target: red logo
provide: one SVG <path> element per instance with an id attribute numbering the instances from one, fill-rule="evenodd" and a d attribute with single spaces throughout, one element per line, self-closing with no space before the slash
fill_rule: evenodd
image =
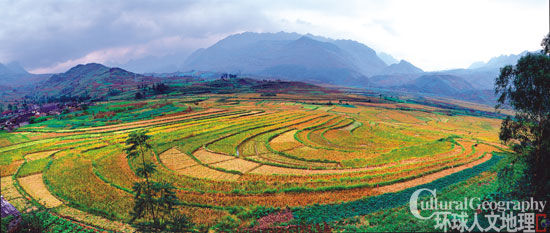
<path id="1" fill-rule="evenodd" d="M 538 232 L 547 232 L 547 230 L 550 226 L 550 223 L 548 217 L 547 219 L 547 214 L 536 214 L 536 218 L 535 216 L 536 222 L 536 227 L 535 231 Z"/>

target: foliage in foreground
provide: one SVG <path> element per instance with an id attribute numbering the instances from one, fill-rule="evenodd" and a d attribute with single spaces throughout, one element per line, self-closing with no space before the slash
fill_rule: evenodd
<path id="1" fill-rule="evenodd" d="M 514 154 L 506 154 L 497 164 L 487 171 L 465 181 L 457 183 L 441 189 L 437 189 L 438 194 L 437 196 L 438 200 L 445 201 L 461 200 L 467 197 L 478 197 L 482 200 L 526 200 L 524 195 L 516 191 L 523 189 L 527 184 L 521 181 L 526 178 L 526 163 L 521 156 Z M 417 232 L 429 232 L 434 231 L 435 220 L 421 220 L 414 217 L 410 212 L 408 203 L 398 207 L 381 210 L 361 216 L 341 220 L 331 223 L 332 227 L 340 232 L 398 232 L 402 231 Z M 469 222 L 471 222 L 475 211 L 469 209 L 466 213 L 470 217 Z M 479 218 L 482 227 L 489 225 L 485 218 Z M 495 173 L 498 174 L 495 179 Z M 423 213 L 424 216 L 429 214 Z"/>
<path id="2" fill-rule="evenodd" d="M 78 232 L 80 233 L 95 232 L 98 230 L 88 227 L 84 226 L 63 218 L 54 215 L 46 210 L 36 210 L 26 213 L 22 213 L 21 218 L 21 222 L 17 232 L 41 233 L 44 232 L 62 232 L 67 233 Z M 2 218 L 1 232 L 7 232 L 7 225 L 13 217 L 11 216 L 7 218 Z"/>
<path id="3" fill-rule="evenodd" d="M 367 214 L 382 209 L 394 208 L 404 204 L 409 200 L 413 192 L 420 188 L 437 189 L 441 189 L 451 185 L 465 180 L 478 175 L 490 168 L 503 158 L 500 156 L 493 156 L 489 161 L 473 167 L 452 174 L 423 185 L 421 185 L 395 193 L 387 193 L 380 195 L 341 204 L 325 205 L 317 205 L 301 208 L 297 208 L 294 213 L 294 216 L 298 222 L 309 223 L 316 223 L 337 221 L 343 219 Z"/>
<path id="4" fill-rule="evenodd" d="M 143 220 L 135 224 L 138 230 L 144 232 L 154 232 L 167 231 L 176 232 L 189 231 L 193 227 L 188 217 L 183 215 L 174 215 L 175 206 L 179 205 L 179 201 L 175 193 L 175 188 L 171 183 L 151 181 L 150 178 L 157 170 L 154 164 L 145 159 L 148 150 L 152 148 L 148 141 L 150 138 L 146 131 L 137 131 L 129 134 L 126 144 L 130 146 L 126 150 L 128 159 L 141 159 L 141 167 L 136 168 L 136 173 L 139 177 L 144 179 L 144 181 L 136 182 L 133 187 L 134 199 L 134 207 L 131 213 L 132 217 L 131 222 L 134 222 L 139 219 Z"/>
<path id="5" fill-rule="evenodd" d="M 550 33 L 542 42 L 545 51 L 538 53 L 530 53 L 520 58 L 515 66 L 508 65 L 501 69 L 500 74 L 495 83 L 495 93 L 499 95 L 497 108 L 503 105 L 510 105 L 516 112 L 514 118 L 509 117 L 502 122 L 499 138 L 505 142 L 513 142 L 515 151 L 526 156 L 529 167 L 528 173 L 532 176 L 528 179 L 533 185 L 533 196 L 542 199 L 548 199 L 550 196 L 550 171 L 547 167 L 550 162 L 550 51 L 548 51 L 550 40 Z"/>

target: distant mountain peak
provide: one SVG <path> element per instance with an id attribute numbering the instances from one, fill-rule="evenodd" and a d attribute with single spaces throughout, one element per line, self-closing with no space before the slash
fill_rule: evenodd
<path id="1" fill-rule="evenodd" d="M 75 66 L 68 70 L 76 70 L 85 68 L 88 69 L 109 68 L 107 66 L 97 63 L 89 63 L 85 64 L 79 64 Z"/>
<path id="2" fill-rule="evenodd" d="M 399 61 L 389 54 L 383 52 L 379 52 L 378 54 L 377 52 L 378 57 L 388 65 L 390 65 L 398 63 Z"/>
<path id="3" fill-rule="evenodd" d="M 185 60 L 183 68 L 189 70 L 198 70 L 220 72 L 238 72 L 255 75 L 285 78 L 296 81 L 307 81 L 339 84 L 362 85 L 368 82 L 366 77 L 374 74 L 385 67 L 385 63 L 376 56 L 376 52 L 367 46 L 358 42 L 350 40 L 335 40 L 310 34 L 279 32 L 277 33 L 242 33 L 228 36 L 210 47 L 203 50 L 198 50 Z"/>
<path id="4" fill-rule="evenodd" d="M 0 63 L 0 75 L 24 75 L 29 74 L 18 62 L 14 61 L 6 64 L 4 64 Z"/>
<path id="5" fill-rule="evenodd" d="M 86 64 L 79 64 L 71 68 L 63 74 L 65 74 L 71 76 L 75 76 L 92 71 L 99 72 L 97 71 L 103 72 L 107 71 L 109 68 L 101 64 L 95 63 L 88 63 Z"/>
<path id="6" fill-rule="evenodd" d="M 299 42 L 297 41 L 302 41 L 313 42 L 313 41 L 317 42 L 319 41 L 315 40 L 309 36 L 305 35 L 302 36 L 295 41 Z"/>
<path id="7" fill-rule="evenodd" d="M 44 79 L 44 75 L 37 75 L 29 73 L 17 62 L 11 62 L 4 65 L 4 64 L 0 63 L 0 85 L 4 86 L 11 87 L 23 86 L 31 84 Z"/>
<path id="8" fill-rule="evenodd" d="M 19 62 L 15 61 L 14 61 L 5 65 L 12 73 L 17 74 L 29 74 L 20 64 Z"/>
<path id="9" fill-rule="evenodd" d="M 421 69 L 415 66 L 409 62 L 405 60 L 400 60 L 400 62 L 395 64 L 393 64 L 383 69 L 380 73 L 381 74 L 413 74 L 421 73 L 425 72 Z"/>
<path id="10" fill-rule="evenodd" d="M 335 40 L 326 37 L 314 35 L 309 33 L 308 33 L 303 36 L 305 36 L 318 41 L 325 42 L 332 42 Z"/>
<path id="11" fill-rule="evenodd" d="M 473 63 L 467 68 L 470 69 L 474 69 L 481 68 L 486 65 L 486 63 L 481 61 L 478 61 Z"/>
<path id="12" fill-rule="evenodd" d="M 402 86 L 405 90 L 424 93 L 429 93 L 450 96 L 459 94 L 463 92 L 473 90 L 473 86 L 465 80 L 457 76 L 452 75 L 440 74 L 427 74 L 413 80 Z"/>
<path id="13" fill-rule="evenodd" d="M 311 47 L 309 48 L 313 47 L 315 49 L 319 49 L 324 48 L 329 49 L 334 51 L 339 49 L 338 48 L 338 47 L 332 43 L 316 40 L 308 36 L 303 36 L 288 44 L 290 46 L 298 47 L 303 46 L 302 48 Z"/>
<path id="14" fill-rule="evenodd" d="M 486 62 L 478 61 L 471 64 L 468 68 L 469 69 L 498 69 L 504 66 L 509 65 L 514 65 L 517 61 L 520 58 L 526 54 L 530 52 L 526 50 L 518 54 L 501 55 L 496 57 L 491 58 L 490 60 Z"/>

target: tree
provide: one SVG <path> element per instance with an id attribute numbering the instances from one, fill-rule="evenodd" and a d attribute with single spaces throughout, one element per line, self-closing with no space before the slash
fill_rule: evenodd
<path id="1" fill-rule="evenodd" d="M 108 90 L 108 95 L 111 96 L 116 96 L 122 93 L 122 91 L 118 89 L 112 89 L 110 86 Z"/>
<path id="2" fill-rule="evenodd" d="M 547 198 L 550 193 L 550 171 L 547 167 L 550 161 L 550 58 L 548 48 L 550 34 L 541 42 L 545 49 L 542 53 L 530 53 L 520 58 L 515 66 L 509 65 L 501 68 L 499 77 L 496 79 L 495 88 L 495 93 L 498 97 L 497 109 L 507 105 L 512 107 L 516 112 L 514 118 L 508 117 L 502 122 L 499 138 L 505 142 L 512 142 L 514 150 L 519 153 L 525 154 L 531 175 L 530 179 L 533 186 L 534 196 L 541 198 Z"/>
<path id="3" fill-rule="evenodd" d="M 545 38 L 543 40 L 541 44 L 541 45 L 543 48 L 543 52 L 548 55 L 549 53 L 550 55 L 550 31 Z"/>
<path id="4" fill-rule="evenodd" d="M 182 225 L 178 222 L 183 219 L 181 215 L 173 215 L 174 207 L 180 203 L 175 193 L 175 187 L 169 183 L 152 181 L 151 177 L 156 171 L 156 167 L 153 163 L 149 162 L 146 156 L 152 147 L 148 141 L 150 138 L 146 131 L 137 131 L 130 133 L 126 142 L 128 146 L 125 150 L 127 154 L 127 158 L 136 161 L 140 165 L 136 169 L 136 175 L 144 180 L 133 184 L 134 198 L 134 206 L 131 213 L 132 217 L 131 222 L 133 223 L 140 218 L 142 221 L 135 225 L 139 231 L 146 232 L 172 231 L 182 231 Z M 190 227 L 191 223 L 183 226 Z"/>
<path id="5" fill-rule="evenodd" d="M 155 94 L 164 94 L 168 92 L 169 90 L 169 86 L 165 85 L 167 84 L 161 83 L 156 83 L 158 84 L 153 84 L 153 86 L 152 88 Z"/>

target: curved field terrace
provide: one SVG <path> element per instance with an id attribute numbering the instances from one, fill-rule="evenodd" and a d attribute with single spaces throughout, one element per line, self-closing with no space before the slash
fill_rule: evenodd
<path id="1" fill-rule="evenodd" d="M 150 100 L 133 103 L 106 103 L 95 105 L 95 109 L 107 109 L 119 106 L 135 106 L 132 113 L 157 111 L 158 106 L 168 109 L 164 114 L 161 110 L 147 118 L 129 117 L 118 119 L 116 114 L 101 120 L 83 112 L 76 112 L 56 119 L 22 127 L 15 132 L 2 134 L 0 161 L 3 194 L 22 208 L 28 208 L 29 203 L 23 200 L 35 200 L 37 204 L 50 208 L 59 215 L 90 225 L 113 231 L 132 231 L 128 223 L 133 202 L 132 184 L 140 179 L 136 174 L 136 164 L 125 157 L 124 144 L 129 132 L 141 129 L 148 130 L 153 148 L 146 158 L 156 164 L 158 170 L 153 179 L 172 183 L 177 189 L 177 195 L 182 202 L 177 210 L 191 217 L 193 222 L 207 229 L 232 217 L 240 229 L 258 229 L 267 215 L 275 215 L 285 219 L 307 223 L 338 221 L 384 209 L 371 207 L 366 211 L 346 209 L 346 203 L 368 204 L 370 199 L 397 195 L 415 187 L 434 185 L 446 178 L 450 184 L 473 177 L 492 165 L 500 157 L 493 154 L 502 150 L 498 140 L 499 119 L 476 116 L 449 114 L 443 109 L 414 104 L 407 104 L 371 99 L 343 104 L 328 104 L 329 100 L 339 102 L 330 96 L 304 101 L 305 96 L 286 95 L 275 98 L 262 98 L 258 95 L 247 94 L 231 96 L 212 96 L 197 104 L 185 99 Z M 324 220 L 312 215 L 322 216 L 337 210 L 347 212 L 328 216 Z"/>

